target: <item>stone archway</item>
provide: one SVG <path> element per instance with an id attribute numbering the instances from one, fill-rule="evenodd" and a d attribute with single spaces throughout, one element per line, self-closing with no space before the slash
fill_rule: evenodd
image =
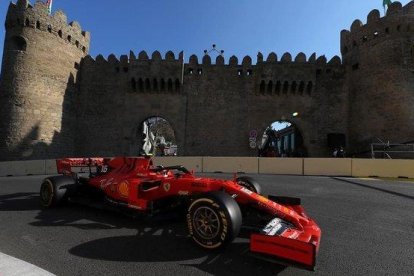
<path id="1" fill-rule="evenodd" d="M 259 148 L 258 155 L 261 157 L 303 157 L 307 156 L 307 152 L 302 134 L 302 133 L 295 123 L 287 120 L 279 120 L 273 122 L 265 128 L 261 137 L 260 138 L 258 148 Z"/>
<path id="2" fill-rule="evenodd" d="M 174 130 L 170 122 L 166 119 L 160 116 L 151 116 L 144 120 L 137 129 L 136 137 L 137 137 L 140 153 L 141 154 L 151 155 L 156 156 L 174 156 L 178 154 L 177 138 Z"/>

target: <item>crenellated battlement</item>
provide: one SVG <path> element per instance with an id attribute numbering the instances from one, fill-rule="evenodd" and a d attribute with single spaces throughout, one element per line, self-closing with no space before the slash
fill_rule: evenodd
<path id="1" fill-rule="evenodd" d="M 83 31 L 79 23 L 75 21 L 68 23 L 66 14 L 60 10 L 49 16 L 47 5 L 42 2 L 36 2 L 33 7 L 27 0 L 19 0 L 15 3 L 10 3 L 7 15 L 5 25 L 7 31 L 11 31 L 16 28 L 31 28 L 50 33 L 58 38 L 63 40 L 67 43 L 71 44 L 76 47 L 85 54 L 89 53 L 90 36 L 90 32 Z"/>
<path id="2" fill-rule="evenodd" d="M 226 66 L 245 67 L 249 67 L 259 65 L 271 65 L 277 64 L 281 65 L 292 64 L 300 65 L 307 64 L 314 64 L 316 63 L 320 65 L 326 64 L 333 65 L 342 65 L 341 59 L 337 56 L 333 57 L 328 63 L 325 56 L 321 56 L 317 58 L 315 53 L 311 55 L 308 60 L 304 53 L 300 53 L 293 59 L 291 54 L 287 52 L 283 54 L 279 61 L 277 56 L 273 51 L 269 54 L 266 60 L 264 60 L 263 54 L 259 52 L 257 56 L 256 63 L 254 63 L 251 57 L 247 55 L 239 63 L 239 59 L 234 55 L 229 58 L 227 63 L 224 57 L 220 55 L 216 57 L 215 63 L 211 63 L 211 57 L 208 55 L 204 55 L 201 60 L 200 64 L 199 59 L 196 55 L 191 55 L 189 59 L 188 65 L 193 66 L 201 65 L 208 66 L 210 65 L 215 66 L 221 66 L 228 65 Z"/>
<path id="3" fill-rule="evenodd" d="M 341 52 L 344 57 L 350 52 L 361 47 L 371 47 L 393 36 L 403 36 L 408 34 L 410 35 L 414 34 L 414 2 L 410 1 L 407 5 L 403 6 L 400 2 L 393 2 L 388 9 L 385 16 L 381 17 L 379 10 L 375 9 L 370 12 L 367 17 L 367 23 L 364 25 L 361 20 L 357 19 L 352 23 L 349 30 L 341 30 Z"/>

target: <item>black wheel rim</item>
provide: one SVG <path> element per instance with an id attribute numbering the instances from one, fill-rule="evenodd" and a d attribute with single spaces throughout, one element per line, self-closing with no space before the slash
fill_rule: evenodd
<path id="1" fill-rule="evenodd" d="M 200 237 L 207 240 L 213 239 L 219 234 L 220 226 L 220 221 L 218 216 L 216 212 L 212 209 L 208 207 L 199 207 L 194 213 L 193 217 L 194 227 L 195 230 Z"/>
<path id="2" fill-rule="evenodd" d="M 45 182 L 42 186 L 41 191 L 41 199 L 44 204 L 48 205 L 52 196 L 52 192 L 50 186 L 46 183 Z"/>

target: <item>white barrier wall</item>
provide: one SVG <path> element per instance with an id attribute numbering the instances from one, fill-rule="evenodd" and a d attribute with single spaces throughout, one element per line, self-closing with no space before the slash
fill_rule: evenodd
<path id="1" fill-rule="evenodd" d="M 393 177 L 391 178 L 401 177 L 414 178 L 414 160 L 400 160 L 378 159 L 353 159 L 352 164 L 352 168 L 353 176 L 358 177 L 368 177 L 372 176 L 381 177 Z"/>
<path id="2" fill-rule="evenodd" d="M 258 174 L 258 157 L 203 157 L 203 172 L 215 172 L 232 173 L 236 173 L 240 172 Z"/>
<path id="3" fill-rule="evenodd" d="M 295 175 L 303 175 L 303 158 L 259 158 L 258 171 L 261 174 L 274 174 Z"/>
<path id="4" fill-rule="evenodd" d="M 304 175 L 330 176 L 352 176 L 352 159 L 346 158 L 304 158 Z"/>
<path id="5" fill-rule="evenodd" d="M 168 166 L 182 165 L 186 168 L 191 171 L 192 170 L 195 172 L 202 172 L 203 166 L 203 162 L 202 157 L 154 157 L 153 160 L 155 166 L 161 165 L 165 167 Z"/>
<path id="6" fill-rule="evenodd" d="M 401 177 L 414 178 L 414 160 L 399 160 L 365 159 L 329 158 L 267 158 L 245 157 L 154 157 L 154 164 L 166 166 L 181 165 L 195 172 L 214 172 L 233 173 L 242 172 L 247 173 L 301 175 L 335 176 L 376 177 Z M 56 160 L 37 160 L 33 161 L 22 161 L 0 162 L 0 176 L 50 175 L 57 174 L 56 165 Z"/>
<path id="7" fill-rule="evenodd" d="M 37 175 L 44 175 L 45 173 L 45 161 L 43 160 L 34 160 L 32 161 L 18 161 L 4 162 L 0 162 L 0 176 L 16 176 Z"/>

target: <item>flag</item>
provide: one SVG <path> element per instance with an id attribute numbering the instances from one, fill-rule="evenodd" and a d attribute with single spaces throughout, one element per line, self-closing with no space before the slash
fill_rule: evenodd
<path id="1" fill-rule="evenodd" d="M 47 3 L 46 4 L 48 8 L 48 9 L 50 15 L 52 11 L 52 6 L 53 0 L 47 0 Z"/>
<path id="2" fill-rule="evenodd" d="M 390 0 L 383 0 L 383 5 L 384 9 L 386 5 L 387 7 L 392 4 L 392 1 Z"/>

